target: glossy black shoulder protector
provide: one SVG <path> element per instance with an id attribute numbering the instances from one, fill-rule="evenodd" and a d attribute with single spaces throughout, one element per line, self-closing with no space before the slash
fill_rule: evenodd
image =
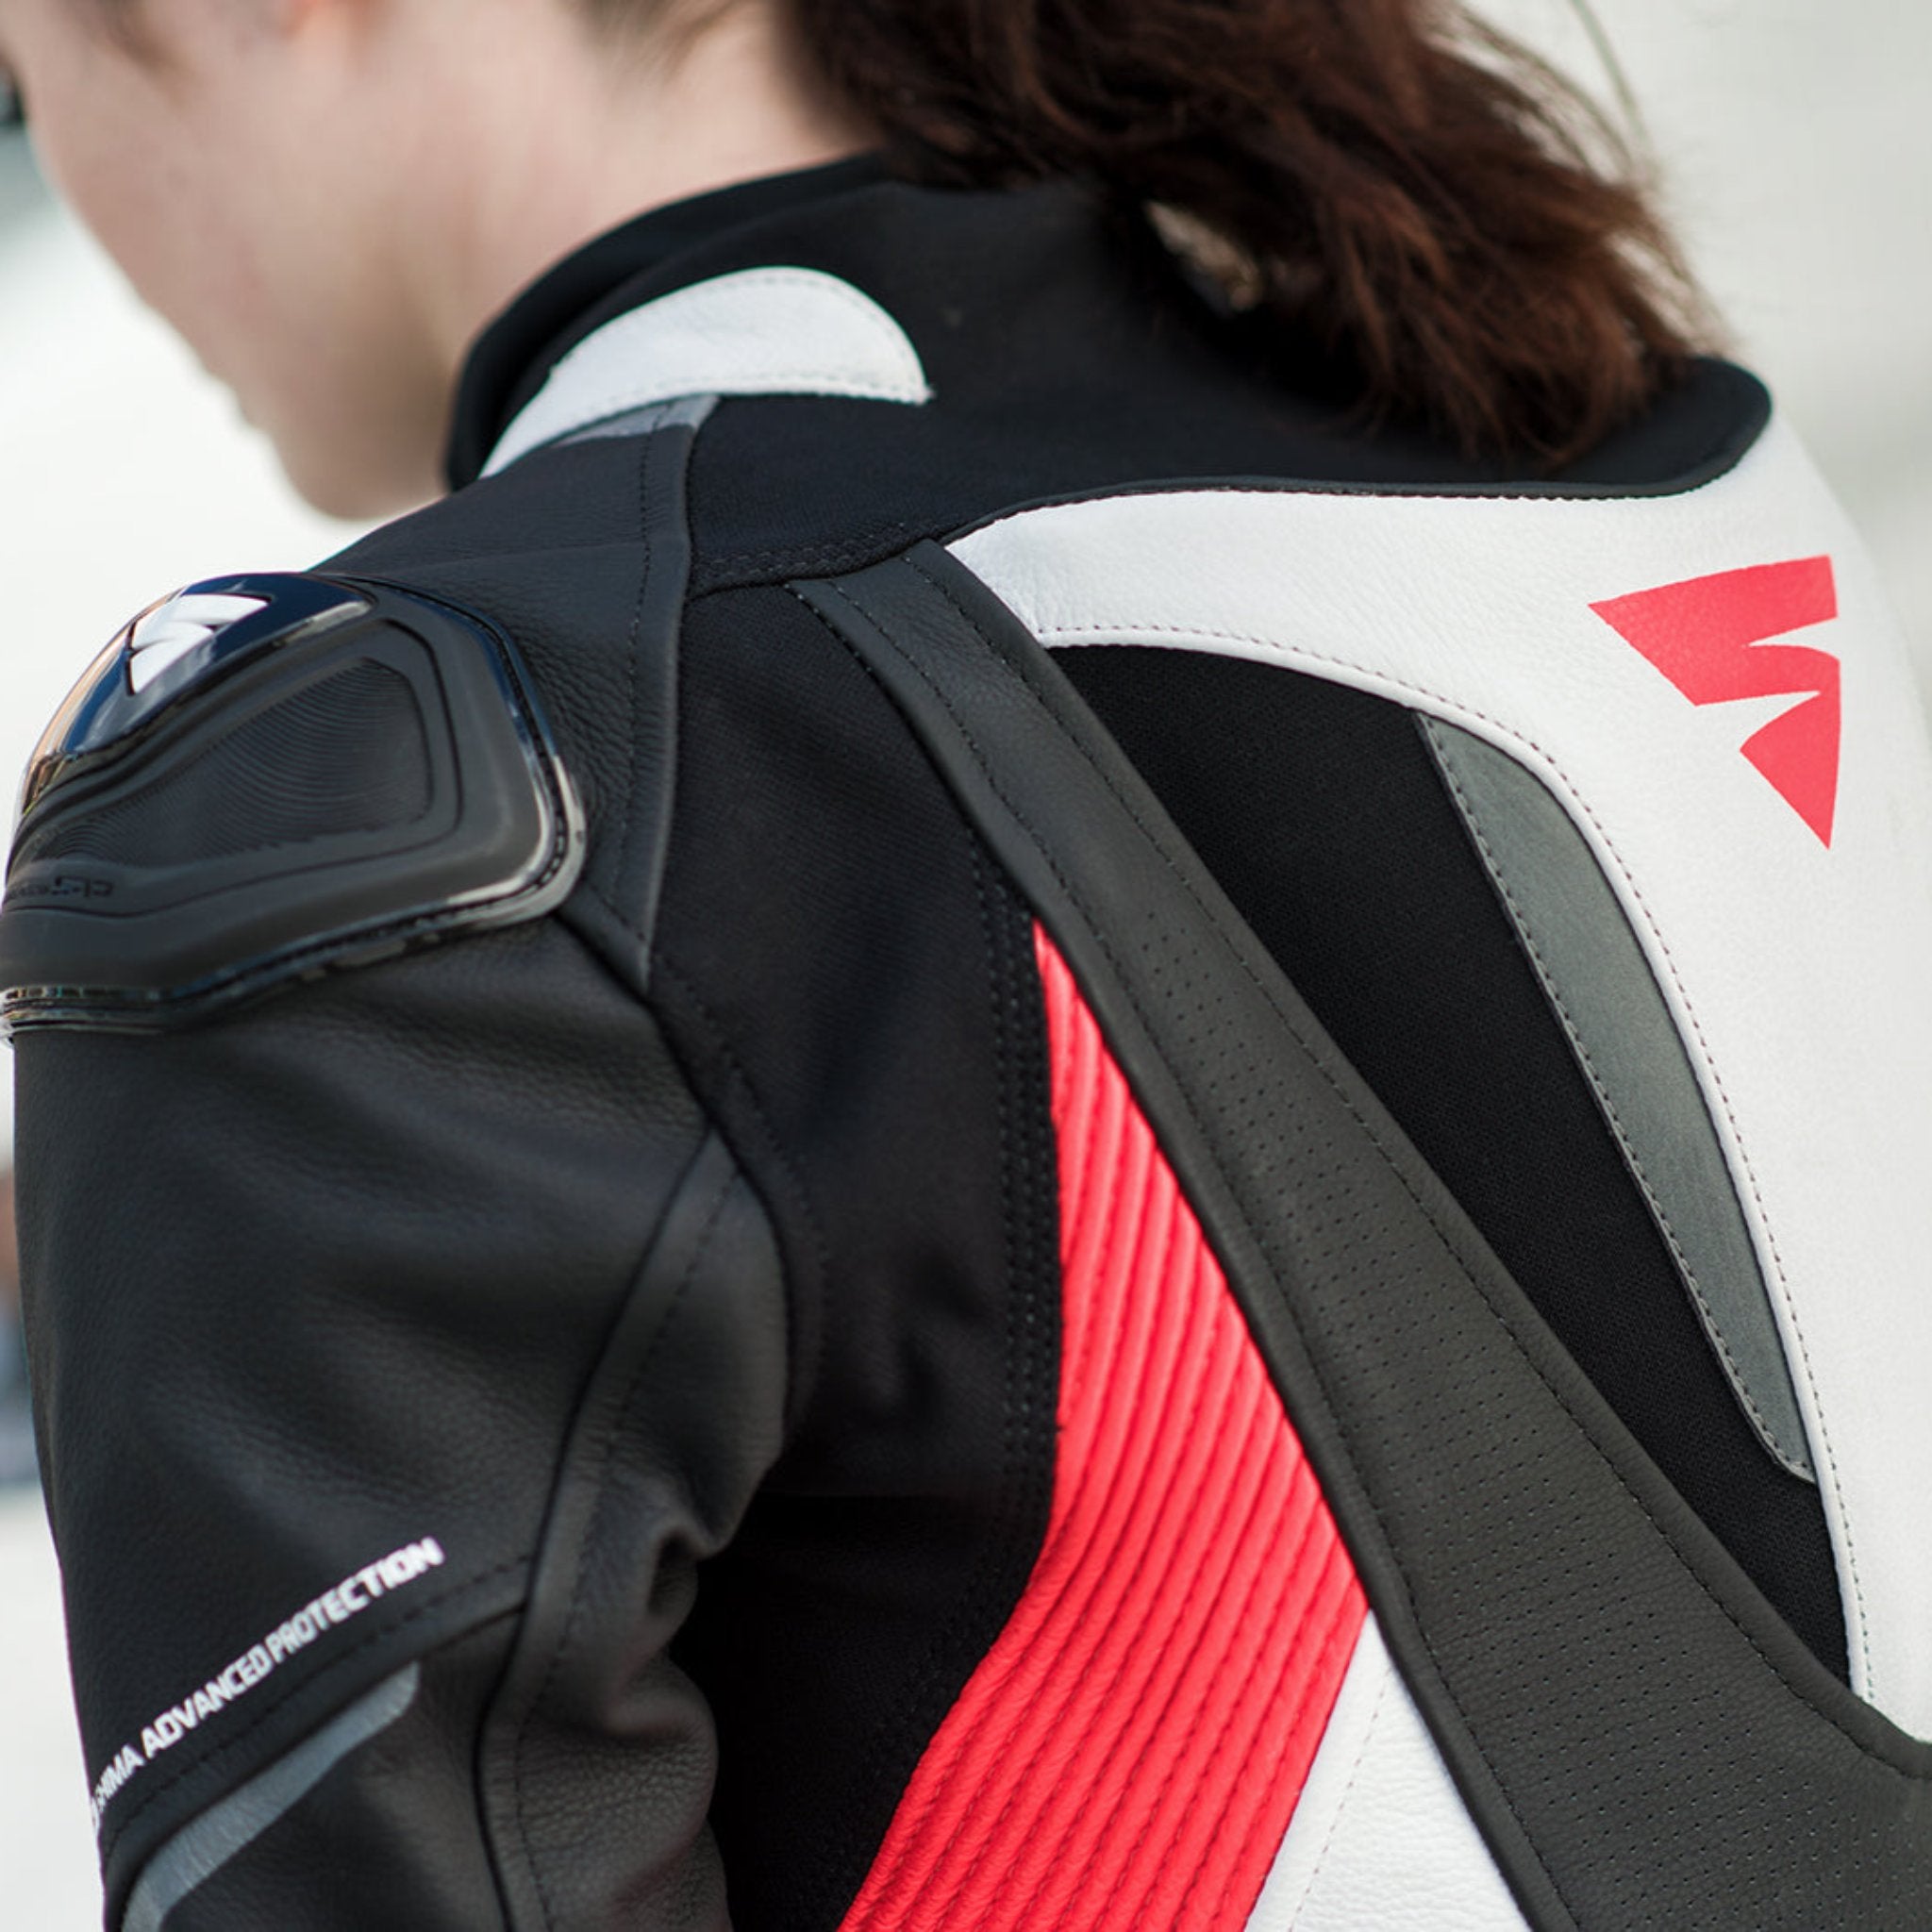
<path id="1" fill-rule="evenodd" d="M 28 769 L 0 918 L 0 1023 L 8 1033 L 52 1025 L 133 1032 L 173 1025 L 290 982 L 385 958 L 460 932 L 537 918 L 567 896 L 584 858 L 583 816 L 510 641 L 476 615 L 375 581 L 265 575 L 201 583 L 142 614 L 111 642 L 57 715 Z"/>

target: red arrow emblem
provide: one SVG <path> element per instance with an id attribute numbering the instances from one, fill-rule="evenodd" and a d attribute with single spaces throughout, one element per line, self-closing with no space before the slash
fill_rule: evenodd
<path id="1" fill-rule="evenodd" d="M 1828 556 L 1714 575 L 1591 606 L 1697 707 L 1747 698 L 1790 694 L 1800 701 L 1752 736 L 1740 749 L 1828 848 L 1832 838 L 1840 752 L 1840 661 L 1824 650 L 1764 641 L 1833 621 L 1839 614 L 1834 571 Z"/>

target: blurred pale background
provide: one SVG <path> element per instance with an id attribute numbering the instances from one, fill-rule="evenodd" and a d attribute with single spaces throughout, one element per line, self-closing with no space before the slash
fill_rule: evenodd
<path id="1" fill-rule="evenodd" d="M 1737 350 L 1769 378 L 1872 540 L 1932 687 L 1932 9 L 1910 0 L 1597 0 L 1661 157 L 1671 205 L 1700 271 L 1735 329 Z M 301 567 L 341 542 L 345 533 L 299 507 L 225 398 L 128 298 L 99 256 L 40 195 L 15 142 L 0 148 L 0 781 L 9 787 L 45 717 L 106 638 L 139 607 L 193 578 L 248 568 Z M 0 1491 L 0 1916 L 11 1932 L 80 1932 L 98 1921 L 80 1764 L 71 1737 L 55 1581 L 37 1501 Z M 1591 45 L 1562 0 L 1489 0 L 1489 10 L 1602 89 Z"/>

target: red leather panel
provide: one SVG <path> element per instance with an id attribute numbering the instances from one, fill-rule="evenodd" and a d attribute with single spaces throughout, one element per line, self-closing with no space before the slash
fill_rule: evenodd
<path id="1" fill-rule="evenodd" d="M 1040 1932 L 1040 1928 L 1208 1932 L 1245 1924 L 1296 1804 L 1364 1620 L 1364 1599 L 1325 1504 L 1214 1256 L 1063 960 L 1041 933 L 1058 1146 L 1063 1275 L 1059 1448 L 1049 1527 L 1034 1573 L 1010 1622 L 929 1745 L 845 1925 L 847 1932 Z"/>

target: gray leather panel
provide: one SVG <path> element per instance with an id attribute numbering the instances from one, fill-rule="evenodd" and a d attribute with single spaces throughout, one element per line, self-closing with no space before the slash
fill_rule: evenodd
<path id="1" fill-rule="evenodd" d="M 1230 906 L 1154 797 L 1015 615 L 942 549 L 920 544 L 905 558 L 835 581 L 793 586 L 881 681 L 1066 958 L 1214 1247 L 1315 1470 L 1393 1657 L 1524 1916 L 1537 1932 L 1924 1932 L 1932 1887 L 1932 1745 L 1907 1736 L 1847 1689 L 1800 1641 L 1642 1453 Z"/>
<path id="2" fill-rule="evenodd" d="M 1768 1291 L 1719 1138 L 1675 1023 L 1620 902 L 1587 841 L 1560 803 L 1529 770 L 1480 739 L 1438 720 L 1418 717 L 1425 740 L 1678 1269 L 1707 1334 L 1743 1410 L 1770 1453 L 1791 1474 L 1816 1481 L 1801 1414 Z"/>
<path id="3" fill-rule="evenodd" d="M 387 1729 L 408 1711 L 420 1690 L 421 1667 L 412 1664 L 355 1703 L 283 1757 L 195 1820 L 165 1845 L 148 1864 L 130 1893 L 121 1932 L 159 1932 L 175 1907 L 291 1810 L 350 1754 Z"/>
<path id="4" fill-rule="evenodd" d="M 721 400 L 716 395 L 703 395 L 630 409 L 591 424 L 557 440 L 556 447 L 590 441 L 648 435 L 663 428 L 684 427 L 694 431 L 702 427 Z"/>

